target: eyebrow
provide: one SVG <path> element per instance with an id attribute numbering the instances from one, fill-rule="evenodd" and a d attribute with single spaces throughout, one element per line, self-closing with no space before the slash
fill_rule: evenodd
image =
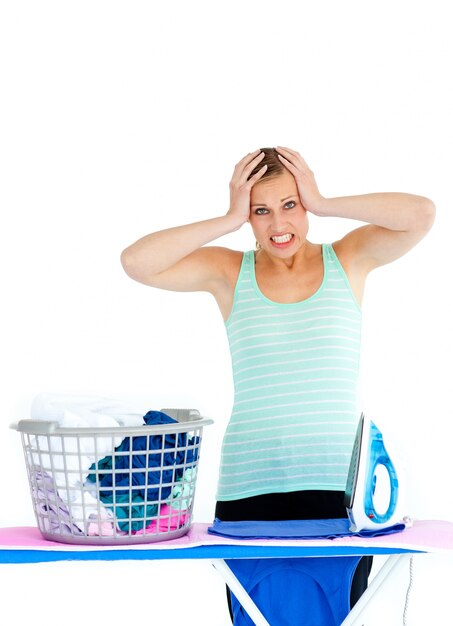
<path id="1" fill-rule="evenodd" d="M 266 204 L 264 203 L 254 203 L 249 206 L 264 206 L 265 208 Z M 296 197 L 295 194 L 294 194 L 282 199 L 281 200 L 282 203 L 283 201 L 293 197 Z"/>

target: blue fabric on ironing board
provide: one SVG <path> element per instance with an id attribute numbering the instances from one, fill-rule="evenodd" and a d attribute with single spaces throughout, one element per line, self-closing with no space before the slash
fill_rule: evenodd
<path id="1" fill-rule="evenodd" d="M 371 530 L 363 530 L 354 533 L 349 530 L 350 523 L 347 518 L 329 519 L 266 521 L 223 521 L 215 518 L 213 525 L 207 528 L 208 533 L 238 539 L 264 539 L 268 538 L 281 539 L 331 539 L 348 536 L 370 537 L 379 536 L 400 532 L 405 529 L 405 524 L 401 523 L 387 528 Z"/>
<path id="2" fill-rule="evenodd" d="M 350 590 L 352 579 L 360 557 L 350 555 L 350 557 L 261 559 L 242 559 L 226 560 L 226 562 L 269 623 L 273 626 L 339 626 L 350 611 Z M 254 624 L 235 596 L 231 593 L 232 608 L 235 626 L 250 626 Z"/>

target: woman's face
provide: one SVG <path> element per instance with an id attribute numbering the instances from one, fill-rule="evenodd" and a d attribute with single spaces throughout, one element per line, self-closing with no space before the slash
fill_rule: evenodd
<path id="1" fill-rule="evenodd" d="M 256 239 L 260 246 L 270 254 L 282 258 L 292 256 L 306 240 L 308 229 L 308 222 L 307 213 L 300 200 L 295 179 L 290 172 L 286 171 L 277 177 L 254 185 L 251 190 L 250 211 L 250 222 Z"/>

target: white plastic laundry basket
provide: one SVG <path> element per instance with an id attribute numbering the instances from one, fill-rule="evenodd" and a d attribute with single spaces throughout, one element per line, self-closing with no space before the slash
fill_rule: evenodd
<path id="1" fill-rule="evenodd" d="M 64 543 L 108 545 L 155 542 L 179 537 L 188 532 L 191 524 L 203 427 L 214 422 L 210 419 L 202 418 L 196 409 L 163 409 L 160 411 L 178 421 L 166 424 L 110 428 L 101 427 L 73 428 L 61 427 L 54 421 L 22 420 L 13 426 L 21 435 L 33 506 L 38 526 L 44 538 Z"/>

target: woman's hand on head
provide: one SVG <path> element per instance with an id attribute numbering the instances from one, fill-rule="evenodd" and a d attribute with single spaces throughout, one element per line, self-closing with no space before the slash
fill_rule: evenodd
<path id="1" fill-rule="evenodd" d="M 300 199 L 305 209 L 314 214 L 318 214 L 319 207 L 325 199 L 320 193 L 315 180 L 314 175 L 301 155 L 297 152 L 291 149 L 280 146 L 276 147 L 280 161 L 289 171 L 294 177 L 296 182 Z"/>
<path id="2" fill-rule="evenodd" d="M 264 152 L 258 150 L 248 154 L 244 157 L 236 164 L 232 178 L 229 185 L 230 191 L 230 207 L 226 215 L 235 217 L 238 221 L 238 229 L 250 218 L 250 193 L 253 186 L 263 175 L 268 167 L 265 165 L 248 180 L 249 175 L 258 164 L 264 156 Z"/>

